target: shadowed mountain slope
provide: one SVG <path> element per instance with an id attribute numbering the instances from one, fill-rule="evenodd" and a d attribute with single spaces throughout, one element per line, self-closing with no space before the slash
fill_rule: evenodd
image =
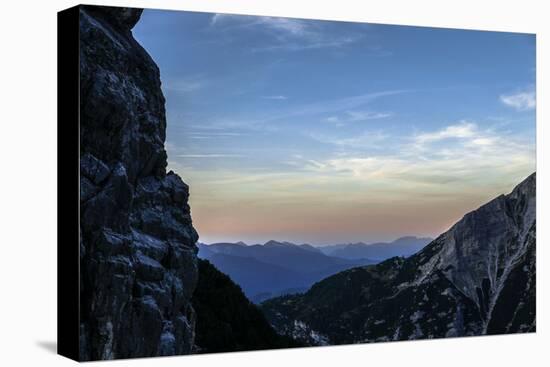
<path id="1" fill-rule="evenodd" d="M 535 310 L 536 182 L 536 175 L 532 174 L 507 195 L 502 195 L 464 216 L 461 220 L 418 253 L 408 258 L 394 257 L 379 264 L 347 270 L 316 283 L 306 294 L 276 298 L 262 303 L 262 308 L 272 324 L 281 334 L 292 336 L 310 345 L 338 344 L 522 332 L 531 332 L 536 330 Z"/>
<path id="2" fill-rule="evenodd" d="M 261 311 L 247 299 L 240 288 L 227 276 L 219 271 L 206 260 L 199 260 L 199 280 L 192 301 L 197 316 L 196 329 L 196 343 L 199 353 L 206 353 L 236 351 L 295 347 L 300 345 L 290 338 L 278 335 L 267 321 Z"/>

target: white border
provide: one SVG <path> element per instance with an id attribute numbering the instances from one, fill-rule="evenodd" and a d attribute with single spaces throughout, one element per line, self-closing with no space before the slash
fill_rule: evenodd
<path id="1" fill-rule="evenodd" d="M 0 315 L 0 359 L 2 365 L 68 365 L 73 363 L 50 351 L 56 335 L 56 11 L 75 5 L 73 1 L 13 1 L 3 4 L 0 25 L 0 44 L 2 48 L 2 113 L 0 152 L 2 175 L 0 190 L 2 241 L 2 260 L 0 267 L 0 280 L 2 296 Z M 544 264 L 550 264 L 549 253 L 545 248 L 549 241 L 548 228 L 540 224 L 549 223 L 548 206 L 550 197 L 541 188 L 549 186 L 549 175 L 546 164 L 548 133 L 544 126 L 547 114 L 549 76 L 548 72 L 550 37 L 545 0 L 506 1 L 452 0 L 374 0 L 368 1 L 230 0 L 142 0 L 128 1 L 107 0 L 88 3 L 142 7 L 373 22 L 382 23 L 537 33 L 537 99 L 544 102 L 538 104 L 537 149 L 538 181 L 538 263 L 537 334 L 375 344 L 352 346 L 162 358 L 109 362 L 120 366 L 135 365 L 178 366 L 189 364 L 196 366 L 338 366 L 342 365 L 470 366 L 539 366 L 548 360 L 545 349 L 549 346 L 548 289 L 548 273 Z"/>

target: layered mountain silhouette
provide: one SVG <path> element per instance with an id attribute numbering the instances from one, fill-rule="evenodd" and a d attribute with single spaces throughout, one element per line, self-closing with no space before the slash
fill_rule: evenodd
<path id="1" fill-rule="evenodd" d="M 285 294 L 291 294 L 305 291 L 314 283 L 328 276 L 353 267 L 377 263 L 370 259 L 345 259 L 327 255 L 311 245 L 298 245 L 286 242 L 269 241 L 262 245 L 254 245 L 248 246 L 242 242 L 236 243 L 218 243 L 209 245 L 199 244 L 199 257 L 208 260 L 220 270 L 241 286 L 248 298 L 257 303 L 269 298 Z"/>
<path id="2" fill-rule="evenodd" d="M 420 238 L 412 236 L 404 236 L 392 242 L 380 242 L 367 244 L 362 242 L 349 244 L 341 244 L 325 246 L 319 248 L 322 252 L 328 255 L 349 259 L 358 259 L 367 258 L 380 261 L 396 256 L 409 256 L 417 252 L 429 243 L 434 239 L 426 237 Z"/>
<path id="3" fill-rule="evenodd" d="M 418 253 L 408 258 L 394 257 L 375 265 L 354 268 L 334 275 L 315 284 L 304 294 L 283 296 L 263 302 L 262 309 L 279 334 L 290 336 L 310 345 L 340 344 L 524 332 L 536 331 L 535 306 L 536 248 L 536 175 L 532 174 L 507 195 L 502 195 L 464 216 L 461 220 Z"/>

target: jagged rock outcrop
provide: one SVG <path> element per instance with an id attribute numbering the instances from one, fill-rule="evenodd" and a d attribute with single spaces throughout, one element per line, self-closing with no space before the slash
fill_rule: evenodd
<path id="1" fill-rule="evenodd" d="M 166 171 L 167 158 L 164 146 L 166 125 L 164 99 L 160 86 L 159 70 L 149 55 L 132 37 L 131 30 L 141 15 L 140 9 L 81 6 L 80 11 L 80 161 L 81 189 L 80 197 L 81 265 L 81 338 L 80 359 L 87 360 L 181 354 L 191 353 L 194 343 L 195 315 L 190 301 L 197 282 L 196 243 L 198 236 L 192 225 L 188 203 L 188 187 L 175 173 Z"/>
<path id="2" fill-rule="evenodd" d="M 398 257 L 389 259 L 379 264 L 345 271 L 319 282 L 303 295 L 287 296 L 267 301 L 261 306 L 269 319 L 279 333 L 294 337 L 310 345 L 338 344 L 506 333 L 536 331 L 535 309 L 536 279 L 535 255 L 536 233 L 536 175 L 532 174 L 507 195 L 502 195 L 470 213 L 418 253 L 406 259 Z"/>

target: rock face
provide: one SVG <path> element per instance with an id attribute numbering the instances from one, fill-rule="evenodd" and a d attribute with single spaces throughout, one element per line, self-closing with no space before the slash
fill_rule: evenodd
<path id="1" fill-rule="evenodd" d="M 536 206 L 535 174 L 532 174 L 508 195 L 502 195 L 470 213 L 418 253 L 406 259 L 395 257 L 376 265 L 351 269 L 328 278 L 316 284 L 305 294 L 278 298 L 265 302 L 262 307 L 269 320 L 279 333 L 294 337 L 310 345 L 339 344 L 523 332 L 532 332 L 536 330 L 535 307 L 535 280 Z"/>
<path id="2" fill-rule="evenodd" d="M 160 86 L 159 70 L 148 54 L 132 37 L 131 30 L 141 15 L 140 9 L 81 6 L 80 11 L 80 83 L 81 87 L 80 160 L 81 302 L 81 338 L 80 359 L 87 360 L 153 356 L 191 353 L 194 342 L 195 317 L 190 298 L 196 286 L 198 270 L 195 244 L 198 238 L 191 221 L 187 185 L 173 172 L 166 173 L 167 158 L 164 146 L 166 125 L 164 99 Z"/>

